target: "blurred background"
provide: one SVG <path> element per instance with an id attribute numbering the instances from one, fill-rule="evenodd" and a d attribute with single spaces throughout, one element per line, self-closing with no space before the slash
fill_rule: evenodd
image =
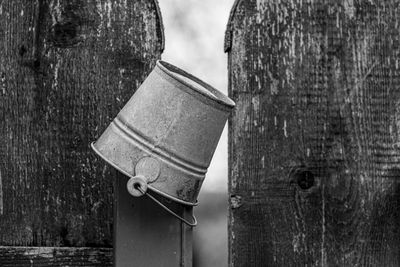
<path id="1" fill-rule="evenodd" d="M 227 95 L 227 56 L 223 51 L 223 44 L 225 29 L 234 0 L 159 0 L 164 26 L 166 44 L 162 59 L 179 67 L 210 84 Z M 200 267 L 227 266 L 228 259 L 227 230 L 228 201 L 227 186 L 227 126 L 224 131 L 210 166 L 199 197 L 199 206 L 193 210 L 199 222 L 198 226 L 194 228 L 194 267 Z"/>

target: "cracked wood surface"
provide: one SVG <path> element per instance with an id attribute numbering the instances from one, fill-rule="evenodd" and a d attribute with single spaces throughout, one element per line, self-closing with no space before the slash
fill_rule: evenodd
<path id="1" fill-rule="evenodd" d="M 113 190 L 112 183 L 118 173 L 92 152 L 89 144 L 100 135 L 151 70 L 160 56 L 164 43 L 160 13 L 155 0 L 124 1 L 114 0 L 85 1 L 26 0 L 20 1 L 0 1 L 0 196 L 0 246 L 111 247 L 113 235 Z"/>
<path id="2" fill-rule="evenodd" d="M 99 267 L 112 266 L 112 248 L 74 247 L 9 247 L 0 247 L 0 262 L 2 267 L 21 267 L 25 266 L 46 267 L 84 266 L 87 267 Z"/>
<path id="3" fill-rule="evenodd" d="M 400 43 L 399 26 L 400 12 L 399 1 L 378 1 L 356 0 L 352 1 L 296 0 L 236 0 L 226 32 L 225 50 L 228 54 L 230 96 L 237 104 L 229 125 L 229 187 L 230 193 L 229 242 L 230 266 L 400 266 L 400 261 L 400 90 L 400 72 L 399 63 Z"/>

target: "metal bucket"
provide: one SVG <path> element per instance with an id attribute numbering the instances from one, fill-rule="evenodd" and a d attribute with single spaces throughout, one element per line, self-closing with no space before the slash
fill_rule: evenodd
<path id="1" fill-rule="evenodd" d="M 92 144 L 94 151 L 110 164 L 132 179 L 128 183 L 128 189 L 131 194 L 138 196 L 143 194 L 147 188 L 177 202 L 188 205 L 196 205 L 198 194 L 224 126 L 230 112 L 234 106 L 234 102 L 214 88 L 184 71 L 166 62 L 158 61 L 154 69 L 98 140 Z M 132 183 L 140 184 L 140 188 L 133 188 Z"/>

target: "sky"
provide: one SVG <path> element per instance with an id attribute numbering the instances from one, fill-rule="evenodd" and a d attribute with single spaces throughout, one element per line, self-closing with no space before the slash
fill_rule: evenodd
<path id="1" fill-rule="evenodd" d="M 227 95 L 227 55 L 223 52 L 224 36 L 229 16 L 234 0 L 158 0 L 163 18 L 165 37 L 165 48 L 162 59 L 183 69 L 206 82 Z M 194 230 L 194 244 L 193 267 L 199 267 L 217 266 L 224 267 L 228 265 L 228 236 L 227 232 L 228 190 L 228 174 L 227 129 L 226 125 L 209 168 L 198 198 L 199 205 L 194 209 L 194 213 L 198 220 L 199 224 Z"/>
<path id="2" fill-rule="evenodd" d="M 165 48 L 162 59 L 183 69 L 213 86 L 225 94 L 227 94 L 227 56 L 223 50 L 223 45 L 224 35 L 229 16 L 230 10 L 235 0 L 159 0 L 164 25 L 165 37 Z M 225 129 L 219 143 L 209 168 L 204 182 L 201 191 L 223 192 L 227 192 L 227 125 Z"/>

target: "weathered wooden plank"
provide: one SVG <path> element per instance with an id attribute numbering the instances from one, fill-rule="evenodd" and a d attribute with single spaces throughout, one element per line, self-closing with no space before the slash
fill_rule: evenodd
<path id="1" fill-rule="evenodd" d="M 2 267 L 23 267 L 27 266 L 44 267 L 55 267 L 76 266 L 99 267 L 105 267 L 112 266 L 112 248 L 94 248 L 82 247 L 78 248 L 74 247 L 62 247 L 64 248 L 56 247 L 0 247 L 0 262 Z"/>
<path id="2" fill-rule="evenodd" d="M 229 54 L 229 93 L 237 105 L 229 127 L 230 224 L 230 266 L 400 266 L 400 197 L 399 172 L 400 166 L 399 133 L 400 74 L 399 63 L 400 43 L 399 26 L 400 12 L 399 1 L 386 1 L 262 0 L 237 0 L 228 26 L 225 49 Z"/>
<path id="3" fill-rule="evenodd" d="M 89 246 L 112 247 L 113 212 L 112 208 L 113 198 L 112 182 L 116 177 L 115 171 L 91 151 L 89 144 L 99 136 L 150 71 L 160 56 L 163 46 L 161 20 L 156 1 L 150 0 L 127 1 L 119 0 L 101 0 L 95 1 L 79 0 L 67 1 L 28 0 L 24 1 L 0 1 L 0 119 L 1 123 L 0 131 L 0 245 L 17 246 Z"/>

